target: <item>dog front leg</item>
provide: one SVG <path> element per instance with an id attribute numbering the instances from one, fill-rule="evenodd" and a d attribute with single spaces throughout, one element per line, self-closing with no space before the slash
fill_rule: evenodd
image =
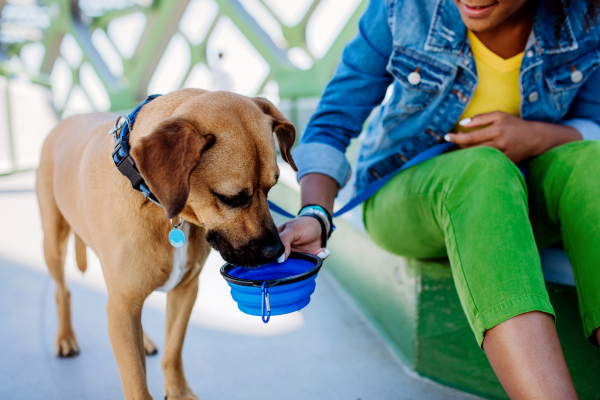
<path id="1" fill-rule="evenodd" d="M 165 398 L 168 400 L 199 400 L 188 385 L 184 374 L 182 356 L 182 349 L 188 323 L 198 292 L 199 282 L 199 272 L 194 276 L 187 280 L 182 281 L 178 286 L 168 293 L 167 298 L 166 327 L 164 351 L 163 357 L 161 363 L 165 379 L 164 384 Z"/>
<path id="2" fill-rule="evenodd" d="M 111 296 L 109 291 L 109 300 L 107 305 L 108 325 L 109 335 L 115 358 L 118 366 L 124 394 L 125 400 L 152 399 L 147 387 L 145 357 L 141 319 L 143 300 L 137 301 L 117 296 Z"/>

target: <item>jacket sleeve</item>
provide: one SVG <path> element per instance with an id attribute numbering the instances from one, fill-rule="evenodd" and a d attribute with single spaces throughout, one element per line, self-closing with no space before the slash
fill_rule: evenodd
<path id="1" fill-rule="evenodd" d="M 344 154 L 352 138 L 356 138 L 361 133 L 364 122 L 375 107 L 381 104 L 387 89 L 393 79 L 386 69 L 387 64 L 392 51 L 392 37 L 387 18 L 387 7 L 384 0 L 371 0 L 365 13 L 359 21 L 357 35 L 346 45 L 333 77 L 324 90 L 320 102 L 305 131 L 301 143 L 292 153 L 298 169 L 297 180 L 308 173 L 319 173 L 327 175 L 335 179 L 341 188 L 345 185 L 351 175 L 351 168 Z"/>
<path id="2" fill-rule="evenodd" d="M 600 140 L 600 97 L 597 95 L 600 90 L 600 68 L 597 68 L 592 74 L 579 91 L 570 107 L 567 117 L 563 122 L 563 124 L 572 126 L 579 131 L 584 140 Z"/>

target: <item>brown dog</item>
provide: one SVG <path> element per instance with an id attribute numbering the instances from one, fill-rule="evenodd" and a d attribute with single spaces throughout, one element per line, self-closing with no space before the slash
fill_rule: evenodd
<path id="1" fill-rule="evenodd" d="M 165 395 L 170 399 L 198 399 L 187 384 L 183 371 L 182 348 L 189 317 L 197 295 L 199 274 L 212 245 L 230 263 L 250 267 L 276 260 L 283 247 L 267 205 L 267 192 L 278 180 L 278 171 L 273 131 L 277 137 L 282 157 L 295 169 L 289 150 L 295 141 L 295 127 L 267 100 L 228 93 L 185 89 L 158 98 L 145 105 L 140 112 L 130 135 L 131 153 L 140 172 L 165 210 L 144 198 L 116 168 L 111 158 L 115 140 L 109 133 L 117 116 L 109 113 L 95 113 L 68 118 L 60 122 L 45 141 L 37 176 L 36 188 L 42 219 L 45 258 L 50 272 L 56 282 L 59 323 L 55 354 L 62 357 L 78 354 L 78 344 L 71 324 L 69 291 L 65 285 L 64 266 L 67 239 L 71 230 L 75 233 L 77 263 L 82 272 L 86 269 L 85 246 L 91 247 L 100 259 L 109 295 L 107 307 L 109 334 L 126 399 L 149 399 L 145 368 L 146 351 L 155 351 L 153 343 L 143 332 L 141 322 L 142 306 L 148 295 L 158 288 L 170 289 L 167 298 L 166 332 L 162 363 Z M 183 217 L 187 243 L 176 250 L 168 241 L 172 217 L 177 224 L 178 216 Z"/>

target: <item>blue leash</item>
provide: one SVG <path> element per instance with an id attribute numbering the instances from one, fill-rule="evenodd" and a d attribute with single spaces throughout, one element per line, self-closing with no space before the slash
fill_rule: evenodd
<path id="1" fill-rule="evenodd" d="M 404 165 L 393 172 L 374 182 L 368 186 L 363 191 L 353 198 L 339 210 L 333 213 L 333 217 L 337 217 L 351 210 L 371 197 L 377 192 L 399 172 L 425 161 L 445 152 L 456 145 L 453 143 L 442 143 L 426 150 L 407 161 Z M 269 200 L 268 202 L 270 210 L 289 218 L 295 218 L 296 216 L 286 211 Z"/>

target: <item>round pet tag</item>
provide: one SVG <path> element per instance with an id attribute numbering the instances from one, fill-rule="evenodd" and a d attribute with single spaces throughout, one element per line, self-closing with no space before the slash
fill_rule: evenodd
<path id="1" fill-rule="evenodd" d="M 186 240 L 185 235 L 179 228 L 183 223 L 183 220 L 180 216 L 180 220 L 178 224 L 174 224 L 172 220 L 171 221 L 173 228 L 170 232 L 169 235 L 169 241 L 174 247 L 178 248 L 184 245 Z"/>

